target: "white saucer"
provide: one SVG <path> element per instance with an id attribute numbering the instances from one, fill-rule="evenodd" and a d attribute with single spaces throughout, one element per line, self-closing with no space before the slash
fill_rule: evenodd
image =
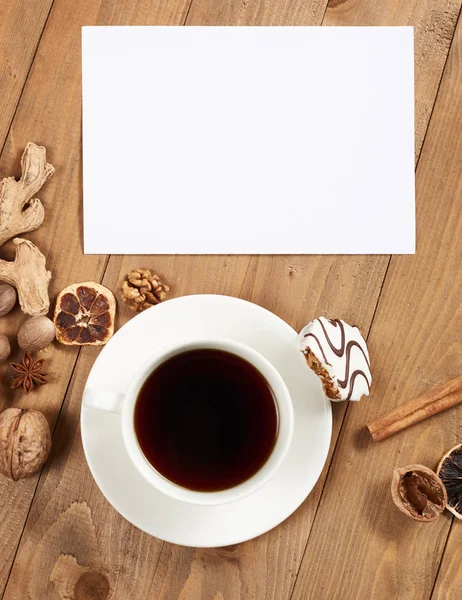
<path id="1" fill-rule="evenodd" d="M 298 349 L 296 332 L 276 315 L 254 304 L 235 298 L 216 295 L 198 295 L 182 297 L 165 302 L 136 316 L 118 331 L 99 355 L 88 378 L 86 387 L 107 392 L 123 392 L 138 369 L 150 355 L 165 346 L 201 338 L 228 338 L 252 346 L 276 366 L 290 391 L 294 407 L 295 425 L 292 443 L 286 458 L 272 479 L 256 492 L 238 501 L 220 506 L 191 505 L 169 498 L 149 485 L 134 467 L 124 448 L 119 414 L 82 407 L 81 422 L 83 446 L 88 464 L 97 484 L 106 498 L 120 514 L 141 530 L 172 543 L 195 547 L 216 547 L 239 543 L 255 537 L 275 527 L 297 509 L 313 488 L 322 470 L 328 453 L 332 424 L 330 402 L 324 397 L 318 378 L 310 371 Z"/>

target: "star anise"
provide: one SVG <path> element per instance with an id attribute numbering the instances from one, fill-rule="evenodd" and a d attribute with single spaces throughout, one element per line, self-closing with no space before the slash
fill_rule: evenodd
<path id="1" fill-rule="evenodd" d="M 15 373 L 10 388 L 15 389 L 22 386 L 26 393 L 30 392 L 34 387 L 34 385 L 40 385 L 48 383 L 47 374 L 41 370 L 44 360 L 35 360 L 26 352 L 21 363 L 10 363 L 10 366 Z"/>

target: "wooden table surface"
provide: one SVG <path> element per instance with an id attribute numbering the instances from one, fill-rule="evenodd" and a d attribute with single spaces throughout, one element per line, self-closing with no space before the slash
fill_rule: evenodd
<path id="1" fill-rule="evenodd" d="M 85 463 L 80 436 L 79 419 L 82 390 L 98 351 L 93 348 L 68 348 L 55 344 L 44 353 L 53 381 L 27 397 L 8 389 L 7 365 L 0 368 L 1 406 L 32 406 L 45 412 L 53 431 L 53 454 L 40 474 L 16 483 L 0 477 L 0 597 L 6 600 L 101 599 L 96 590 L 74 590 L 72 583 L 78 564 L 109 576 L 112 598 L 123 600 L 205 600 L 458 599 L 462 598 L 462 525 L 448 513 L 431 524 L 419 524 L 404 517 L 392 504 L 388 487 L 394 466 L 420 462 L 434 468 L 445 450 L 462 441 L 462 407 L 445 412 L 388 440 L 374 445 L 363 428 L 366 422 L 437 383 L 462 374 L 462 136 L 462 24 L 459 18 L 460 0 L 134 0 L 0 0 L 0 169 L 3 175 L 20 175 L 19 158 L 28 140 L 45 145 L 56 172 L 39 194 L 46 208 L 45 222 L 37 231 L 24 235 L 42 249 L 52 272 L 51 297 L 72 282 L 96 280 L 117 291 L 124 275 L 134 266 L 150 267 L 172 285 L 172 296 L 200 293 L 221 293 L 248 299 L 272 311 L 298 330 L 315 316 L 327 314 L 357 324 L 368 338 L 375 378 L 371 396 L 357 403 L 333 405 L 334 423 L 330 454 L 320 480 L 304 504 L 285 523 L 255 540 L 233 547 L 199 550 L 171 545 L 140 532 L 117 514 L 100 493 Z M 414 25 L 415 37 L 417 249 L 416 256 L 83 256 L 82 250 L 81 84 L 80 35 L 82 25 L 168 25 Z M 17 307 L 0 325 L 12 340 L 24 317 Z M 131 312 L 119 304 L 118 326 L 130 318 Z M 2 257 L 12 258 L 11 243 L 1 248 Z"/>

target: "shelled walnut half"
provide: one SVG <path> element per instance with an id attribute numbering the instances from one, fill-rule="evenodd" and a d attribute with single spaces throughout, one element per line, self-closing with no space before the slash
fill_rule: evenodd
<path id="1" fill-rule="evenodd" d="M 123 299 L 130 307 L 133 311 L 142 311 L 160 302 L 165 299 L 167 293 L 170 289 L 157 275 L 153 274 L 150 270 L 138 268 L 129 272 L 122 284 L 121 293 Z"/>

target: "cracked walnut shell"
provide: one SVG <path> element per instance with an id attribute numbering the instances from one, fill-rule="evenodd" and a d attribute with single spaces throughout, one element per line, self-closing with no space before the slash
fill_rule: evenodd
<path id="1" fill-rule="evenodd" d="M 52 443 L 50 430 L 47 420 L 41 412 L 31 409 L 8 408 L 0 416 L 0 473 L 16 481 L 30 476 L 39 470 L 48 458 Z"/>
<path id="2" fill-rule="evenodd" d="M 110 290 L 96 282 L 85 282 L 71 285 L 62 290 L 57 299 L 54 318 L 56 329 L 56 337 L 58 341 L 66 345 L 92 345 L 97 346 L 104 345 L 112 336 L 114 332 L 114 327 L 116 304 L 114 296 Z"/>
<path id="3" fill-rule="evenodd" d="M 447 493 L 442 481 L 433 471 L 423 465 L 415 464 L 404 467 L 394 469 L 391 487 L 392 498 L 397 508 L 407 516 L 421 522 L 427 522 L 432 521 L 439 517 L 446 507 L 447 501 Z"/>
<path id="4" fill-rule="evenodd" d="M 135 311 L 142 311 L 160 302 L 165 299 L 166 293 L 171 289 L 148 269 L 133 269 L 127 276 L 122 285 L 121 291 L 123 300 Z"/>

